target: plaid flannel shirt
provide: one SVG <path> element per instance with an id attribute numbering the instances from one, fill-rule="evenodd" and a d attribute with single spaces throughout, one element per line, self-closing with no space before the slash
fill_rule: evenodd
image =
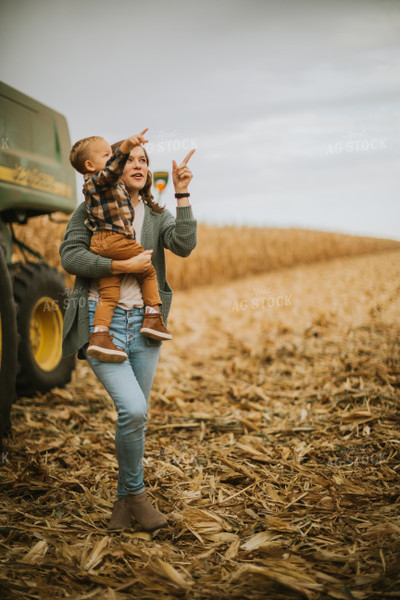
<path id="1" fill-rule="evenodd" d="M 118 147 L 114 154 L 108 161 L 104 169 L 94 174 L 84 174 L 83 193 L 85 197 L 85 204 L 87 215 L 85 222 L 86 227 L 93 232 L 108 230 L 123 234 L 130 237 L 135 237 L 135 233 L 133 228 L 134 210 L 131 204 L 129 195 L 124 184 L 119 181 L 130 153 L 123 154 Z"/>

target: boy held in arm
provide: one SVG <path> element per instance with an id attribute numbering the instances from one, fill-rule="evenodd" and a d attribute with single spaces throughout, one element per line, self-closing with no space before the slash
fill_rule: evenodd
<path id="1" fill-rule="evenodd" d="M 116 260 L 124 260 L 137 255 L 144 251 L 142 246 L 136 241 L 133 225 L 134 211 L 128 192 L 120 179 L 132 148 L 146 142 L 144 136 L 146 130 L 123 141 L 113 155 L 111 147 L 106 140 L 97 136 L 83 139 L 75 143 L 71 151 L 70 160 L 73 167 L 84 176 L 83 190 L 87 215 L 85 224 L 92 233 L 90 249 L 93 253 Z M 95 313 L 93 328 L 87 352 L 91 356 L 103 362 L 119 363 L 126 360 L 127 355 L 124 350 L 115 346 L 109 333 L 112 317 L 120 295 L 121 275 L 112 275 L 97 279 L 100 297 Z M 142 334 L 153 339 L 164 340 L 172 339 L 171 333 L 166 329 L 160 312 L 161 302 L 159 295 L 155 268 L 151 265 L 147 270 L 134 274 L 140 284 L 144 303 L 146 307 L 141 330 Z"/>

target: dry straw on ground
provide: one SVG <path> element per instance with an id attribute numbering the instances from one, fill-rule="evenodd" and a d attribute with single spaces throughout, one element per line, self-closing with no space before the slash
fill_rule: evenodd
<path id="1" fill-rule="evenodd" d="M 105 531 L 116 490 L 116 462 L 113 438 L 116 416 L 112 403 L 85 363 L 80 362 L 69 387 L 30 399 L 22 397 L 13 408 L 14 439 L 8 441 L 1 471 L 1 530 L 0 597 L 5 600 L 102 599 L 264 599 L 357 600 L 400 597 L 398 570 L 400 543 L 399 492 L 399 368 L 400 256 L 399 250 L 299 266 L 225 284 L 176 293 L 170 323 L 175 340 L 164 344 L 152 394 L 144 466 L 149 495 L 167 516 L 171 527 L 151 535 L 134 526 L 131 531 L 114 534 Z"/>

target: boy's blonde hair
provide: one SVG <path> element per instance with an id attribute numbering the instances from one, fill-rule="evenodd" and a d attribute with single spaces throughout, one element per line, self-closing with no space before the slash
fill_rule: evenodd
<path id="1" fill-rule="evenodd" d="M 100 136 L 92 136 L 80 140 L 75 143 L 72 148 L 70 154 L 70 161 L 72 165 L 79 173 L 84 174 L 87 172 L 85 166 L 85 162 L 89 157 L 90 148 L 93 143 L 99 140 L 104 139 Z"/>

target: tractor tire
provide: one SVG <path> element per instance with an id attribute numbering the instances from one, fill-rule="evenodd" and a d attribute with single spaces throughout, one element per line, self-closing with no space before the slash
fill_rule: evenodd
<path id="1" fill-rule="evenodd" d="M 10 414 L 12 404 L 16 396 L 15 392 L 16 386 L 18 336 L 17 332 L 16 311 L 10 275 L 7 266 L 4 254 L 0 245 L 0 445 L 2 450 L 2 442 L 3 438 L 11 429 Z"/>
<path id="2" fill-rule="evenodd" d="M 70 381 L 75 362 L 73 357 L 62 358 L 62 337 L 63 319 L 68 301 L 69 290 L 66 288 L 64 278 L 61 273 L 46 264 L 26 262 L 12 264 L 14 296 L 17 306 L 17 326 L 20 337 L 18 353 L 19 371 L 16 384 L 17 394 L 21 396 L 30 396 L 38 392 L 44 393 L 55 387 L 62 387 Z"/>

